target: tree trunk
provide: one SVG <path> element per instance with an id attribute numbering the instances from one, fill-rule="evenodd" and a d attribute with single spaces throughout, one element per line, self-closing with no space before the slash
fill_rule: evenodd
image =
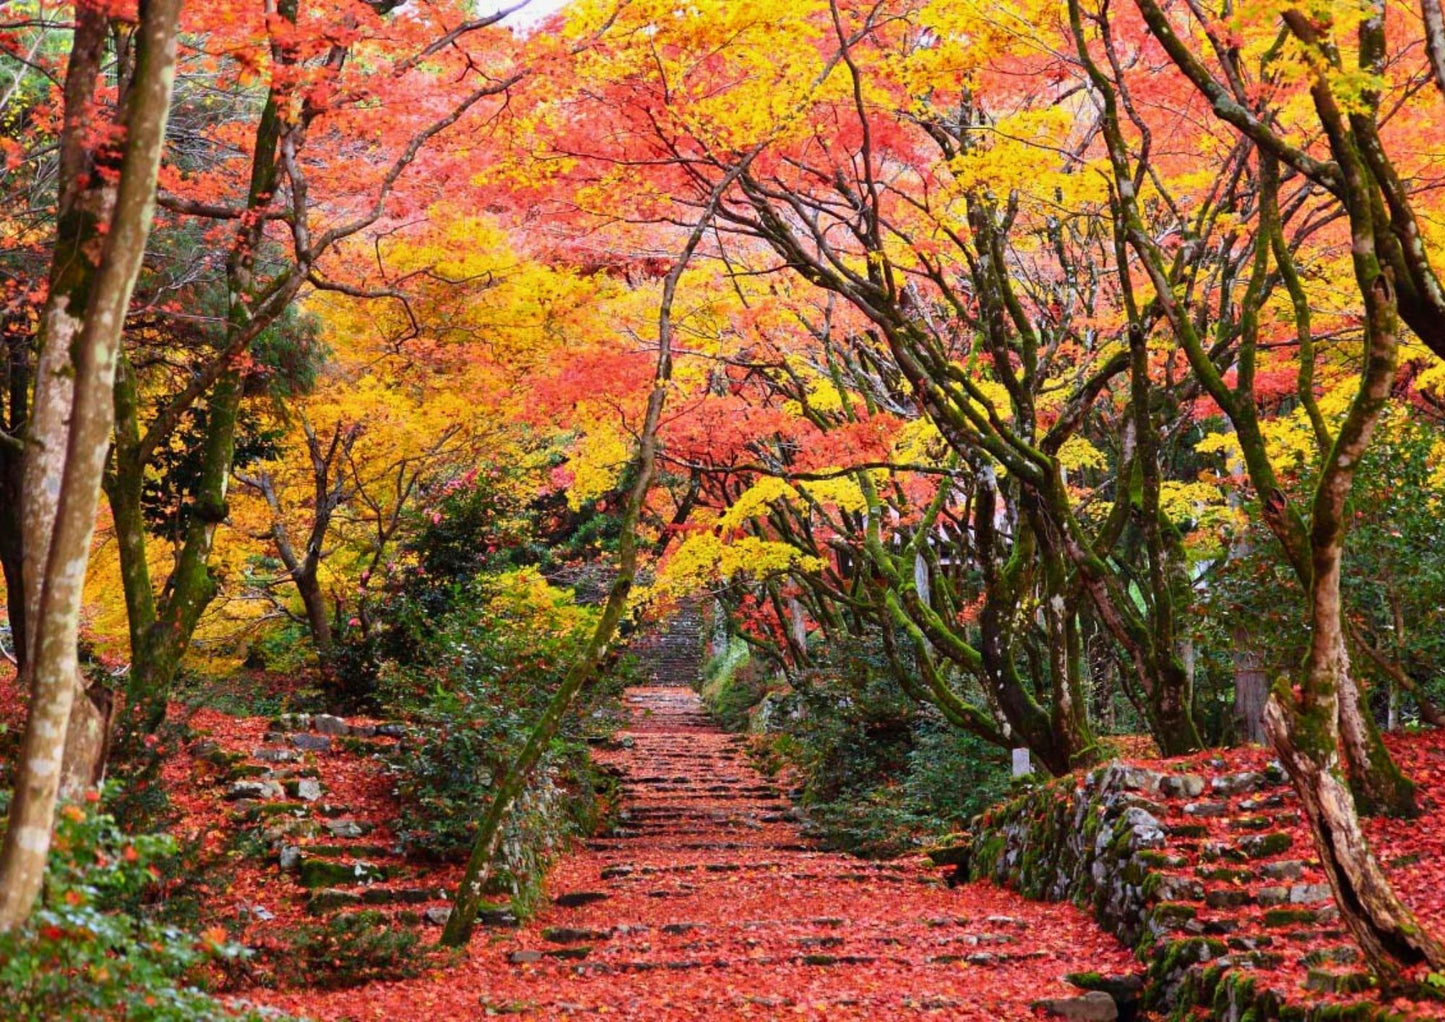
<path id="1" fill-rule="evenodd" d="M 1339 712 L 1341 736 L 1348 766 L 1348 775 L 1359 808 L 1367 814 L 1382 814 L 1401 817 L 1415 817 L 1418 813 L 1414 784 L 1399 768 L 1385 747 L 1377 724 L 1353 673 L 1346 670 L 1339 680 Z"/>
<path id="2" fill-rule="evenodd" d="M 319 582 L 317 569 L 313 568 L 292 577 L 305 609 L 308 624 L 317 653 L 323 657 L 330 653 L 333 645 L 332 619 L 325 594 Z"/>
<path id="3" fill-rule="evenodd" d="M 11 633 L 12 654 L 20 671 L 24 668 L 25 638 L 22 523 L 21 518 L 24 444 L 19 438 L 25 434 L 29 405 L 30 369 L 30 328 L 17 317 L 0 319 L 0 429 L 5 432 L 0 437 L 0 571 L 6 591 L 6 611 Z"/>
<path id="4" fill-rule="evenodd" d="M 176 31 L 181 0 L 142 0 L 135 69 L 123 104 L 124 148 L 115 185 L 87 194 L 108 200 L 90 211 L 103 245 L 95 274 L 84 273 L 88 301 L 81 307 L 73 290 L 51 291 L 41 332 L 40 364 L 50 377 L 38 376 L 32 439 L 38 442 L 35 471 L 27 464 L 24 516 L 26 529 L 28 589 L 40 589 L 29 619 L 30 708 L 16 772 L 15 791 L 0 857 L 0 931 L 14 929 L 27 919 L 43 882 L 70 714 L 77 691 L 77 640 L 81 602 L 103 466 L 110 447 L 113 378 L 122 329 L 149 232 L 176 62 Z M 88 116 L 70 104 L 91 99 L 106 27 L 102 16 L 81 5 L 66 86 L 67 130 L 83 125 Z M 64 278 L 66 264 L 81 261 L 83 253 L 62 249 L 59 226 L 52 281 Z M 77 134 L 67 143 L 84 146 L 84 136 Z M 60 484 L 52 489 L 57 464 Z M 78 153 L 62 152 L 62 162 Z"/>
<path id="5" fill-rule="evenodd" d="M 1320 700 L 1304 710 L 1297 708 L 1288 687 L 1271 694 L 1264 711 L 1263 725 L 1270 741 L 1292 779 L 1312 829 L 1317 855 L 1330 883 L 1343 920 L 1371 962 L 1388 973 L 1397 963 L 1407 965 L 1424 961 L 1437 969 L 1445 965 L 1445 947 L 1418 924 L 1410 910 L 1397 898 L 1364 837 L 1350 786 L 1344 781 L 1338 751 L 1337 709 L 1333 699 Z M 1341 645 L 1339 658 L 1330 667 L 1337 679 L 1346 668 Z"/>
<path id="6" fill-rule="evenodd" d="M 652 388 L 635 449 L 636 476 L 624 507 L 618 548 L 618 572 L 595 630 L 577 661 L 572 665 L 519 754 L 504 775 L 481 824 L 453 902 L 453 906 L 439 943 L 445 946 L 461 946 L 469 940 L 480 904 L 480 896 L 502 837 L 502 823 L 561 724 L 567 710 L 584 685 L 592 678 L 625 610 L 637 569 L 637 528 L 655 471 L 658 431 L 672 370 L 672 307 L 679 282 L 705 232 L 721 195 L 747 168 L 762 146 L 758 146 L 715 185 L 705 209 L 664 282 L 658 317 L 658 353 Z"/>
<path id="7" fill-rule="evenodd" d="M 144 630 L 139 647 L 132 649 L 132 665 L 128 687 L 128 712 L 133 716 L 131 725 L 151 734 L 164 722 L 171 687 L 201 616 L 216 594 L 216 584 L 208 566 L 216 529 L 227 516 L 227 495 L 234 450 L 235 429 L 243 389 L 240 374 L 234 370 L 226 372 L 211 393 L 200 480 L 185 512 L 184 538 L 176 564 L 166 583 L 164 601 L 156 607 L 154 622 Z"/>

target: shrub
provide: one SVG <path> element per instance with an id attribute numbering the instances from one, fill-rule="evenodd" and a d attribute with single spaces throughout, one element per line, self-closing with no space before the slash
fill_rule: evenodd
<path id="1" fill-rule="evenodd" d="M 747 726 L 749 713 L 770 690 L 766 677 L 756 664 L 751 661 L 746 641 L 734 635 L 724 650 L 705 664 L 702 670 L 701 697 L 709 710 L 723 726 L 731 730 L 742 730 Z"/>
<path id="2" fill-rule="evenodd" d="M 407 719 L 409 732 L 394 758 L 401 804 L 399 831 L 410 848 L 430 857 L 453 861 L 466 855 L 494 784 L 512 762 L 594 625 L 596 610 L 577 606 L 568 592 L 551 587 L 534 570 L 476 578 L 448 614 L 433 622 L 429 638 L 414 648 L 407 663 L 393 661 L 382 666 L 380 695 L 390 711 Z M 628 673 L 620 664 L 580 698 L 508 820 L 490 893 L 511 896 L 518 911 L 526 911 L 548 862 L 570 834 L 587 832 L 595 822 L 601 780 L 587 758 L 586 738 L 608 734 L 617 725 L 616 696 Z"/>
<path id="3" fill-rule="evenodd" d="M 1004 752 L 945 722 L 932 707 L 919 707 L 898 689 L 882 653 L 866 641 L 839 642 L 820 652 L 820 665 L 799 673 L 791 691 L 769 682 L 731 646 L 707 665 L 703 690 L 706 705 L 728 727 L 750 726 L 767 732 L 755 746 L 769 772 L 793 771 L 801 782 L 801 802 L 808 832 L 829 847 L 879 859 L 904 854 L 960 824 L 1006 794 L 1010 776 Z"/>
<path id="4" fill-rule="evenodd" d="M 205 963 L 218 959 L 235 959 L 245 950 L 226 941 L 224 931 L 210 930 L 198 937 L 155 920 L 135 907 L 154 882 L 158 862 L 175 853 L 175 842 L 167 835 L 125 836 L 111 817 L 90 806 L 67 805 L 60 812 L 41 902 L 23 928 L 0 935 L 0 995 L 8 1020 L 80 1020 L 124 1018 L 133 1022 L 184 1022 L 201 1019 L 259 1018 L 231 1012 L 197 985 Z"/>

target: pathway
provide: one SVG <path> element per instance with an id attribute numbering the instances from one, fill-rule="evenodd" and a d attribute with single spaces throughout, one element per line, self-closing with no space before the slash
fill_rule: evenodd
<path id="1" fill-rule="evenodd" d="M 740 738 L 718 730 L 688 687 L 648 686 L 627 691 L 632 723 L 598 758 L 621 776 L 627 798 L 617 827 L 561 861 L 548 881 L 553 903 L 535 920 L 518 930 L 478 932 L 466 960 L 423 979 L 342 992 L 296 1003 L 314 1018 L 466 1019 L 504 1014 L 536 1020 L 603 1015 L 626 1019 L 919 1018 L 1013 1020 L 1039 1017 L 1034 1000 L 1078 994 L 1061 977 L 1073 971 L 1125 972 L 1138 967 L 1129 954 L 1073 906 L 1036 904 L 986 884 L 949 889 L 923 859 L 877 864 L 812 849 L 800 835 L 789 806 L 748 762 Z"/>

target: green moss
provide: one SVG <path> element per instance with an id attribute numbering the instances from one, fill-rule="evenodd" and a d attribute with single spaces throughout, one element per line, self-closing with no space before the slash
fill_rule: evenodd
<path id="1" fill-rule="evenodd" d="M 1254 879 L 1254 874 L 1251 870 L 1226 867 L 1196 867 L 1196 874 L 1201 878 L 1207 880 L 1232 883 L 1237 882 L 1243 883 Z"/>
<path id="2" fill-rule="evenodd" d="M 1293 837 L 1287 832 L 1275 832 L 1249 838 L 1241 843 L 1241 851 L 1250 858 L 1257 859 L 1266 858 L 1289 850 L 1293 844 Z"/>
<path id="3" fill-rule="evenodd" d="M 1316 921 L 1316 914 L 1313 910 L 1301 908 L 1277 908 L 1266 911 L 1263 915 L 1264 924 L 1269 927 L 1278 927 L 1312 923 Z"/>
<path id="4" fill-rule="evenodd" d="M 299 868 L 299 880 L 303 887 L 310 889 L 333 887 L 349 884 L 363 884 L 384 880 L 387 874 L 383 868 L 367 862 L 344 862 L 321 858 L 303 858 Z"/>

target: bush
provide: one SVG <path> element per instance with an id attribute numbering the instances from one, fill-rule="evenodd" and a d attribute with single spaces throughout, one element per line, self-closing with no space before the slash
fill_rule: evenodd
<path id="1" fill-rule="evenodd" d="M 577 606 L 568 592 L 552 587 L 535 572 L 526 570 L 475 579 L 446 615 L 432 623 L 430 636 L 413 650 L 409 661 L 383 664 L 379 692 L 391 712 L 407 719 L 410 732 L 395 756 L 401 806 L 399 830 L 408 847 L 433 859 L 456 860 L 466 857 L 493 785 L 514 759 L 595 624 L 596 610 Z M 507 823 L 491 893 L 510 896 L 519 912 L 527 910 L 548 862 L 569 835 L 587 832 L 595 822 L 602 781 L 587 757 L 586 738 L 609 734 L 619 722 L 616 697 L 628 673 L 618 666 L 579 699 Z"/>
<path id="2" fill-rule="evenodd" d="M 747 644 L 741 637 L 733 636 L 722 653 L 710 659 L 702 668 L 701 696 L 708 709 L 724 727 L 730 730 L 742 730 L 747 727 L 749 713 L 770 690 L 763 672 L 751 661 Z"/>
<path id="3" fill-rule="evenodd" d="M 259 1018 L 230 1011 L 196 985 L 206 964 L 214 960 L 238 958 L 245 950 L 226 941 L 224 931 L 210 930 L 198 937 L 156 921 L 135 907 L 155 881 L 157 863 L 176 852 L 175 842 L 167 835 L 128 836 L 93 805 L 61 808 L 41 902 L 23 928 L 0 936 L 0 995 L 8 1020 L 91 1020 L 123 1018 L 137 1022 L 186 1022 L 199 1019 Z"/>
<path id="4" fill-rule="evenodd" d="M 800 672 L 791 691 L 770 683 L 732 645 L 706 668 L 703 694 L 709 709 L 728 727 L 748 726 L 764 732 L 756 746 L 770 772 L 794 771 L 800 781 L 807 831 L 826 846 L 874 858 L 901 855 L 958 826 L 1006 794 L 1010 776 L 1004 752 L 947 723 L 932 707 L 919 707 L 898 689 L 880 652 L 866 642 L 834 642 L 817 668 Z"/>

